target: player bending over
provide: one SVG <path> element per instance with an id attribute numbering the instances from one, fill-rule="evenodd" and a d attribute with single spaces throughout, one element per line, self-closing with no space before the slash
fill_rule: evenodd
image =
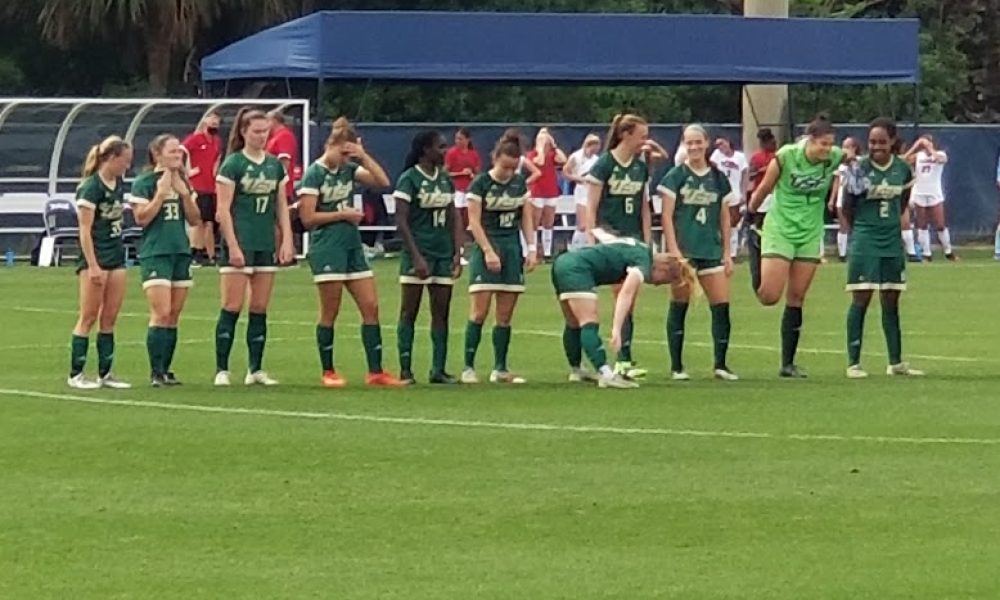
<path id="1" fill-rule="evenodd" d="M 633 238 L 617 238 L 604 235 L 601 243 L 560 255 L 554 263 L 551 276 L 565 320 L 563 343 L 570 369 L 569 382 L 596 381 L 601 388 L 635 388 L 639 385 L 609 368 L 599 332 L 597 285 L 615 285 L 621 287 L 615 302 L 611 342 L 612 350 L 619 350 L 623 342 L 623 324 L 633 305 L 642 283 L 661 285 L 682 281 L 691 286 L 696 278 L 688 265 L 668 254 L 652 254 L 648 245 Z M 596 377 L 582 368 L 582 353 L 584 352 L 597 372 Z"/>

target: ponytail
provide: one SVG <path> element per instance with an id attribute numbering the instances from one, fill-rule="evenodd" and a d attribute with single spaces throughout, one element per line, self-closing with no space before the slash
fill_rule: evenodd
<path id="1" fill-rule="evenodd" d="M 160 134 L 152 140 L 148 147 L 148 166 L 150 170 L 154 169 L 157 165 L 157 159 L 162 153 L 168 141 L 172 139 L 177 139 L 174 135 L 168 134 Z"/>
<path id="2" fill-rule="evenodd" d="M 433 130 L 424 130 L 415 135 L 411 142 L 411 148 L 405 159 L 404 169 L 408 169 L 414 167 L 424 155 L 427 148 L 433 145 L 440 135 L 439 131 Z"/>
<path id="3" fill-rule="evenodd" d="M 250 123 L 255 120 L 267 118 L 266 114 L 259 110 L 244 106 L 237 112 L 230 134 L 227 146 L 227 152 L 231 154 L 242 150 L 245 146 L 245 133 Z"/>
<path id="4" fill-rule="evenodd" d="M 507 129 L 498 140 L 494 148 L 493 154 L 494 159 L 500 156 L 505 156 L 513 158 L 521 158 L 523 151 L 520 134 L 517 129 Z"/>
<path id="5" fill-rule="evenodd" d="M 610 126 L 604 150 L 609 151 L 617 147 L 620 143 L 624 134 L 632 132 L 637 126 L 647 124 L 644 119 L 636 115 L 629 113 L 619 113 L 613 119 Z"/>
<path id="6" fill-rule="evenodd" d="M 353 143 L 357 141 L 358 135 L 353 126 L 346 117 L 342 116 L 333 121 L 331 132 L 326 142 L 326 147 L 344 143 Z"/>
<path id="7" fill-rule="evenodd" d="M 86 155 L 82 171 L 82 177 L 86 178 L 94 174 L 105 162 L 111 158 L 119 156 L 132 147 L 119 136 L 114 135 L 106 138 L 98 144 L 91 147 Z"/>

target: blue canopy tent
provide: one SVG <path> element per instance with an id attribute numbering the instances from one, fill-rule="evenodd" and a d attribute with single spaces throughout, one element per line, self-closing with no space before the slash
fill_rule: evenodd
<path id="1" fill-rule="evenodd" d="M 202 76 L 205 81 L 244 79 L 328 79 L 434 81 L 514 81 L 548 83 L 619 82 L 633 84 L 684 82 L 778 83 L 916 83 L 919 77 L 917 20 L 815 19 L 784 19 L 662 14 L 583 14 L 325 11 L 315 13 L 247 37 L 203 59 Z M 734 48 L 738 52 L 710 52 L 709 48 Z"/>

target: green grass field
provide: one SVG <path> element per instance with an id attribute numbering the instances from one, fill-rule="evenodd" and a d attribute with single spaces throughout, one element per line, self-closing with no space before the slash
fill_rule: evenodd
<path id="1" fill-rule="evenodd" d="M 180 331 L 176 371 L 186 384 L 178 390 L 146 388 L 145 307 L 135 270 L 118 331 L 117 374 L 137 385 L 130 391 L 73 392 L 65 386 L 69 340 L 77 299 L 71 270 L 0 269 L 0 473 L 0 598 L 671 598 L 852 599 L 1000 597 L 998 526 L 1000 522 L 1000 362 L 998 358 L 1000 267 L 982 257 L 955 265 L 938 262 L 909 269 L 911 290 L 903 302 L 904 349 L 914 366 L 929 371 L 925 380 L 888 379 L 877 306 L 868 319 L 865 365 L 873 377 L 865 382 L 844 380 L 844 270 L 839 264 L 822 267 L 807 305 L 800 362 L 812 375 L 806 382 L 777 380 L 779 309 L 761 309 L 751 297 L 744 265 L 734 280 L 732 366 L 745 379 L 728 384 L 711 380 L 708 310 L 703 299 L 689 314 L 687 364 L 694 382 L 669 383 L 664 338 L 666 291 L 645 287 L 636 321 L 636 359 L 653 370 L 646 386 L 629 392 L 565 384 L 560 317 L 544 267 L 532 277 L 516 318 L 511 367 L 531 380 L 528 385 L 365 390 L 356 310 L 347 302 L 337 330 L 337 367 L 353 384 L 341 392 L 319 388 L 314 342 L 315 294 L 306 268 L 281 273 L 272 306 L 266 368 L 284 384 L 277 389 L 212 388 L 217 275 L 200 269 Z M 396 264 L 379 262 L 387 365 L 395 369 Z M 464 290 L 454 300 L 450 365 L 458 373 L 467 305 Z M 425 380 L 430 349 L 427 329 L 417 333 L 416 373 Z M 234 354 L 234 372 L 243 375 L 245 315 Z M 487 333 L 480 354 L 481 376 L 493 362 Z"/>

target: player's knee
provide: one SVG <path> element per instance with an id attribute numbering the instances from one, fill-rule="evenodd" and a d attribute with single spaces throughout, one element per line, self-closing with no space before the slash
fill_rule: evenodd
<path id="1" fill-rule="evenodd" d="M 773 290 L 762 287 L 757 290 L 757 297 L 760 303 L 765 306 L 774 306 L 780 301 L 781 297 L 780 291 Z"/>
<path id="2" fill-rule="evenodd" d="M 360 310 L 362 322 L 367 325 L 379 324 L 379 315 L 378 304 L 375 302 L 362 304 Z"/>

